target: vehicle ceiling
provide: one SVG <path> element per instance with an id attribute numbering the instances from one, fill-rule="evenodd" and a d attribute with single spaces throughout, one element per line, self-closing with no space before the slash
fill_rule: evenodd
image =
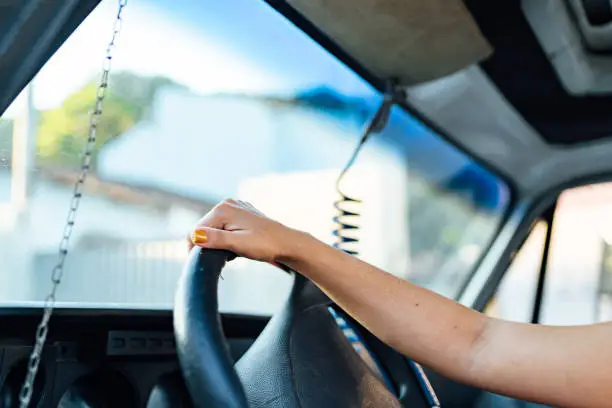
<path id="1" fill-rule="evenodd" d="M 558 186 L 583 182 L 612 172 L 612 93 L 572 95 L 567 91 L 528 21 L 523 8 L 527 1 L 511 0 L 466 0 L 466 4 L 472 13 L 484 35 L 494 48 L 493 54 L 483 62 L 448 78 L 414 87 L 410 99 L 416 107 L 447 131 L 448 135 L 465 148 L 512 178 L 520 189 L 534 195 Z M 542 7 L 568 8 L 564 0 L 533 0 L 548 3 Z M 606 54 L 600 51 L 599 56 L 606 58 Z M 608 20 L 607 26 L 611 28 L 612 23 Z"/>
<path id="2" fill-rule="evenodd" d="M 538 133 L 546 141 L 552 144 L 573 145 L 609 137 L 612 133 L 612 93 L 601 95 L 571 96 L 563 87 L 531 28 L 521 8 L 521 1 L 499 0 L 495 2 L 480 0 L 467 0 L 466 3 L 472 12 L 484 34 L 497 50 L 490 58 L 481 64 L 483 70 L 496 85 L 503 95 Z M 565 7 L 561 1 L 557 1 L 559 7 Z"/>
<path id="3" fill-rule="evenodd" d="M 416 0 L 354 0 L 350 2 L 328 2 L 321 0 L 266 0 L 274 7 L 289 16 L 301 15 L 312 27 L 303 26 L 308 33 L 347 62 L 355 70 L 375 78 L 392 74 L 408 85 L 408 103 L 422 113 L 455 143 L 511 179 L 521 192 L 536 194 L 559 185 L 612 172 L 612 85 L 609 92 L 595 89 L 572 95 L 551 62 L 555 56 L 546 51 L 524 11 L 531 1 L 546 5 L 550 9 L 569 9 L 571 4 L 584 0 L 466 0 L 430 0 L 426 3 Z M 99 0 L 68 0 L 61 2 L 42 0 L 0 0 L 0 112 L 4 111 L 20 91 L 66 38 L 97 4 Z M 585 51 L 612 65 L 612 48 L 593 51 Z M 608 26 L 612 36 L 612 23 L 598 17 L 599 28 Z M 386 29 L 389 37 L 370 35 Z M 406 16 L 406 24 L 397 24 L 398 16 Z M 367 41 L 386 41 L 384 48 Z M 323 14 L 316 7 L 326 7 Z M 371 14 L 379 11 L 381 19 Z"/>

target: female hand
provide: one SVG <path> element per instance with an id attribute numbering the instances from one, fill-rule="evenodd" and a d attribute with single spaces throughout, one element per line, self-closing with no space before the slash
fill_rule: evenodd
<path id="1" fill-rule="evenodd" d="M 288 245 L 298 232 L 268 218 L 249 203 L 230 199 L 226 199 L 217 205 L 197 223 L 189 238 L 189 249 L 193 248 L 194 245 L 199 247 L 229 250 L 241 256 L 262 262 L 276 263 L 287 255 Z"/>

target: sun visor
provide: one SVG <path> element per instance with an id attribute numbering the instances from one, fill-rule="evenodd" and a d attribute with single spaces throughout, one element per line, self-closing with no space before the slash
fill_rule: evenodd
<path id="1" fill-rule="evenodd" d="M 471 15 L 461 0 L 286 0 L 290 5 L 310 21 L 373 74 L 381 78 L 395 78 L 405 86 L 432 80 L 445 76 L 485 59 L 492 51 L 491 47 L 480 31 Z"/>

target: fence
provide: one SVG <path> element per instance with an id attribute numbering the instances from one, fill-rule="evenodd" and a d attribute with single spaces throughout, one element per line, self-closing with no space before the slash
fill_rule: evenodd
<path id="1" fill-rule="evenodd" d="M 62 283 L 58 291 L 58 298 L 62 301 L 112 304 L 151 305 L 158 307 L 171 306 L 173 299 L 174 289 L 187 255 L 185 241 L 171 241 L 133 244 L 127 243 L 85 249 L 79 248 L 71 252 L 67 259 Z M 35 254 L 33 268 L 35 277 L 32 281 L 32 292 L 35 299 L 43 299 L 49 289 L 49 275 L 57 259 L 56 253 Z"/>

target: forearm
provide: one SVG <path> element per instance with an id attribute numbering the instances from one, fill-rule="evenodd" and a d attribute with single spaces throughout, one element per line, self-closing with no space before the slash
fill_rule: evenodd
<path id="1" fill-rule="evenodd" d="M 401 353 L 442 373 L 459 381 L 470 383 L 472 359 L 488 320 L 485 316 L 425 289 L 398 278 L 305 235 L 301 235 L 294 240 L 294 248 L 281 261 L 309 278 L 348 313 L 379 338 Z"/>

